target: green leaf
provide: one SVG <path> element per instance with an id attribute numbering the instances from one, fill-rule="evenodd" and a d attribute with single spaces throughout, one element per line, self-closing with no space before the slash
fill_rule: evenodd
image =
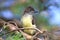
<path id="1" fill-rule="evenodd" d="M 14 33 L 9 35 L 8 36 L 6 40 L 25 40 L 25 39 L 21 33 L 16 34 Z"/>

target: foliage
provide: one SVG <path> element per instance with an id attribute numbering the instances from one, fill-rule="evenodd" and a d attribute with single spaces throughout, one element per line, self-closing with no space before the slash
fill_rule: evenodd
<path id="1" fill-rule="evenodd" d="M 7 36 L 6 40 L 25 40 L 25 39 L 21 33 L 16 33 L 18 34 L 13 33 L 9 33 Z"/>

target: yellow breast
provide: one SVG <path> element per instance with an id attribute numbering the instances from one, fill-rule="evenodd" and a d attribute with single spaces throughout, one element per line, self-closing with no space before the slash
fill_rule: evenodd
<path id="1" fill-rule="evenodd" d="M 22 22 L 23 28 L 34 28 L 32 22 L 32 16 L 30 15 L 26 15 L 28 16 L 23 16 L 21 20 Z M 29 34 L 33 34 L 35 30 L 30 30 L 32 29 L 28 30 L 25 30 L 23 31 Z"/>
<path id="2" fill-rule="evenodd" d="M 27 27 L 32 26 L 32 18 L 29 14 L 29 16 L 23 16 L 22 18 L 22 22 L 23 26 Z"/>

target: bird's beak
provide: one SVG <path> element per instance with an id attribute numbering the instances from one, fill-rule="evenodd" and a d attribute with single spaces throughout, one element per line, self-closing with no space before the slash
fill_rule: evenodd
<path id="1" fill-rule="evenodd" d="M 36 10 L 33 12 L 36 14 L 38 14 L 38 11 Z"/>

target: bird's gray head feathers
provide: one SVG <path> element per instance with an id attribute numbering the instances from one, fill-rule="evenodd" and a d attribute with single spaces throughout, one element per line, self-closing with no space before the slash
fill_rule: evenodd
<path id="1" fill-rule="evenodd" d="M 36 14 L 34 13 L 39 12 L 37 11 L 32 7 L 30 6 L 26 8 L 24 12 L 24 14 Z"/>

